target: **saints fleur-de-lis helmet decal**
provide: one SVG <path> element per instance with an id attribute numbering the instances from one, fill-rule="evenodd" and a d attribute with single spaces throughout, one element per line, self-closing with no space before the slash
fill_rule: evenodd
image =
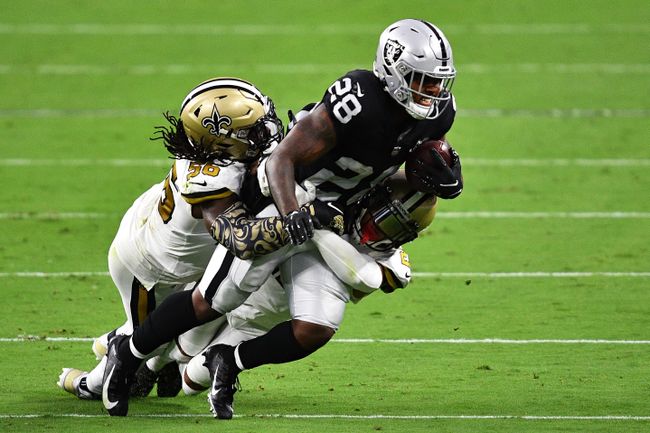
<path id="1" fill-rule="evenodd" d="M 196 159 L 217 159 L 239 161 L 253 160 L 264 150 L 275 142 L 279 142 L 283 136 L 283 126 L 276 114 L 273 102 L 251 83 L 237 78 L 219 77 L 203 82 L 189 92 L 181 105 L 180 119 L 190 150 L 183 154 L 196 155 Z"/>
<path id="2" fill-rule="evenodd" d="M 232 123 L 232 119 L 227 116 L 221 116 L 215 103 L 212 111 L 211 116 L 203 118 L 201 123 L 203 127 L 207 128 L 209 133 L 216 136 L 227 135 L 229 131 L 225 128 L 229 127 Z"/>

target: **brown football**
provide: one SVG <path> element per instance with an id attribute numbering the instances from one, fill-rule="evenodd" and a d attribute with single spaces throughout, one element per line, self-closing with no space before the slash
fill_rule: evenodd
<path id="1" fill-rule="evenodd" d="M 414 171 L 418 170 L 419 165 L 418 161 L 420 161 L 425 165 L 438 165 L 432 152 L 437 152 L 449 166 L 452 162 L 452 156 L 450 150 L 450 146 L 448 142 L 444 140 L 429 140 L 420 144 L 408 154 L 405 164 L 406 174 L 407 180 L 411 186 L 420 191 L 427 192 L 432 192 L 429 187 L 423 184 L 417 176 L 414 176 Z"/>

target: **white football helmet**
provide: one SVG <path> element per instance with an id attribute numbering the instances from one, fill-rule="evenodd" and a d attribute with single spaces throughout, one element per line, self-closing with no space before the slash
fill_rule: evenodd
<path id="1" fill-rule="evenodd" d="M 381 35 L 373 67 L 375 75 L 383 82 L 388 93 L 414 117 L 418 119 L 433 119 L 439 116 L 451 101 L 452 97 L 450 92 L 456 75 L 450 43 L 440 29 L 427 21 L 411 19 L 405 19 L 396 22 L 387 27 Z M 439 83 L 440 93 L 434 96 L 423 91 L 426 84 Z M 417 102 L 427 101 L 426 105 Z"/>
<path id="2" fill-rule="evenodd" d="M 283 126 L 276 114 L 272 100 L 266 96 L 250 83 L 241 79 L 220 77 L 205 81 L 190 91 L 181 104 L 180 119 L 189 145 L 193 152 L 204 159 L 223 159 L 241 161 L 248 161 L 255 158 L 274 142 L 279 142 L 283 136 Z"/>
<path id="3" fill-rule="evenodd" d="M 414 190 L 408 183 L 403 175 L 396 174 L 382 184 L 376 186 L 372 189 L 353 207 L 354 211 L 351 234 L 356 242 L 378 251 L 384 251 L 398 247 L 417 238 L 418 234 L 432 223 L 435 216 L 437 200 L 436 196 Z"/>

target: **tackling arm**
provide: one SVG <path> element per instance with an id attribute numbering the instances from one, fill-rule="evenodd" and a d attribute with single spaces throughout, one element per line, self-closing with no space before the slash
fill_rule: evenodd
<path id="1" fill-rule="evenodd" d="M 257 256 L 273 252 L 288 243 L 288 234 L 283 230 L 282 217 L 250 218 L 247 210 L 242 202 L 236 202 L 223 213 L 216 217 L 210 228 L 210 232 L 214 239 L 224 246 L 239 259 L 251 259 Z"/>
<path id="2" fill-rule="evenodd" d="M 244 260 L 273 252 L 290 242 L 289 234 L 284 229 L 282 217 L 276 216 L 261 218 L 254 218 L 249 215 L 248 210 L 242 202 L 238 201 L 214 218 L 209 230 L 213 238 L 237 257 Z M 342 214 L 333 211 L 323 203 L 316 201 L 315 203 L 303 205 L 300 209 L 306 212 L 323 227 L 341 233 L 343 226 Z"/>

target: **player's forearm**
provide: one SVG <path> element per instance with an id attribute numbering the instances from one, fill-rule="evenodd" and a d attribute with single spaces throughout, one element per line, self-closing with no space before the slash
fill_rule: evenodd
<path id="1" fill-rule="evenodd" d="M 288 243 L 288 235 L 283 229 L 281 217 L 256 218 L 250 218 L 242 203 L 238 203 L 216 218 L 213 223 L 210 231 L 214 239 L 226 248 L 237 257 L 241 259 L 249 259 L 275 251 Z"/>
<path id="2" fill-rule="evenodd" d="M 336 141 L 334 127 L 324 107 L 320 106 L 298 123 L 272 153 L 266 165 L 266 174 L 268 179 L 269 187 L 275 203 L 281 215 L 285 215 L 300 208 L 295 193 L 295 167 L 305 166 L 317 160 L 334 148 Z"/>
<path id="3" fill-rule="evenodd" d="M 266 165 L 266 171 L 270 190 L 276 206 L 281 215 L 285 215 L 299 208 L 298 202 L 295 195 L 295 166 L 291 160 L 283 157 L 282 151 L 271 155 Z"/>

